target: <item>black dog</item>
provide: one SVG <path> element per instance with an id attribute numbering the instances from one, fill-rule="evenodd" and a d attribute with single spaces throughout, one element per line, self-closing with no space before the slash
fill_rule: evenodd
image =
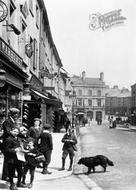
<path id="1" fill-rule="evenodd" d="M 104 168 L 104 172 L 106 172 L 106 169 L 107 165 L 114 166 L 113 162 L 106 157 L 106 156 L 101 155 L 97 155 L 93 157 L 85 157 L 81 158 L 78 162 L 78 164 L 82 164 L 86 166 L 87 168 L 88 166 L 88 170 L 87 174 L 91 173 L 92 168 L 93 170 L 94 173 L 95 171 L 95 166 L 98 166 L 99 165 L 103 167 Z"/>

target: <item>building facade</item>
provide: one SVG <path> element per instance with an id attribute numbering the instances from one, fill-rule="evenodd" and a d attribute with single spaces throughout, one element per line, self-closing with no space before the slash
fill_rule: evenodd
<path id="1" fill-rule="evenodd" d="M 100 118 L 104 118 L 105 116 L 105 86 L 104 77 L 104 73 L 100 73 L 100 77 L 98 78 L 87 78 L 84 71 L 83 73 L 82 71 L 82 75 L 81 77 L 77 76 L 77 77 L 75 76 L 71 78 L 73 91 L 72 95 L 73 99 L 73 103 L 74 113 L 78 115 L 82 114 L 83 112 L 87 119 L 95 120 L 99 117 Z"/>
<path id="2" fill-rule="evenodd" d="M 126 116 L 130 114 L 131 108 L 131 93 L 128 89 L 124 88 L 123 89 L 119 89 L 118 86 L 114 86 L 113 88 L 107 88 L 106 90 L 105 107 L 105 111 L 107 115 L 113 115 Z"/>
<path id="3" fill-rule="evenodd" d="M 21 1 L 15 0 L 6 0 L 2 2 L 7 8 L 7 14 L 5 20 L 0 22 L 0 56 L 1 54 L 0 77 L 1 84 L 0 87 L 0 102 L 1 106 L 0 113 L 0 117 L 1 123 L 7 116 L 9 108 L 13 106 L 19 108 L 21 113 L 20 122 L 27 127 L 33 125 L 33 121 L 34 117 L 40 117 L 44 123 L 53 123 L 54 115 L 55 111 L 59 113 L 59 108 L 62 108 L 63 102 L 60 100 L 65 98 L 60 94 L 60 69 L 62 65 L 58 52 L 53 40 L 48 19 L 46 8 L 43 0 L 25 0 Z"/>

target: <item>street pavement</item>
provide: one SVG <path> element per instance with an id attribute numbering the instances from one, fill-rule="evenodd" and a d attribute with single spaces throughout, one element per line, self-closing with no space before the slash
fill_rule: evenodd
<path id="1" fill-rule="evenodd" d="M 83 182 L 82 181 L 78 175 L 73 175 L 74 168 L 73 167 L 73 171 L 67 171 L 67 170 L 69 167 L 69 157 L 67 157 L 66 162 L 65 170 L 63 171 L 59 171 L 62 165 L 61 160 L 62 152 L 62 148 L 63 142 L 62 144 L 61 140 L 65 132 L 63 130 L 59 133 L 54 133 L 52 134 L 53 138 L 53 146 L 54 146 L 52 154 L 52 159 L 48 169 L 48 170 L 53 173 L 49 175 L 49 174 L 44 175 L 40 172 L 42 172 L 42 168 L 36 168 L 34 183 L 32 189 L 33 190 L 38 190 L 38 188 L 41 190 L 47 188 L 45 189 L 58 190 L 70 190 L 68 189 L 74 190 L 78 189 L 79 190 L 84 190 L 88 189 L 85 183 Z M 9 184 L 6 181 L 0 180 L 0 189 L 7 189 L 9 188 Z M 2 172 L 3 159 L 3 156 L 1 154 L 0 161 L 0 176 Z M 27 174 L 26 183 L 29 183 L 29 179 L 30 179 L 29 173 Z M 75 160 L 79 158 L 76 158 L 78 153 L 76 152 Z M 21 188 L 17 188 L 20 190 L 23 189 Z M 28 188 L 24 188 L 23 187 L 24 190 Z"/>
<path id="2" fill-rule="evenodd" d="M 48 190 L 48 189 L 55 190 L 70 190 L 68 189 L 75 190 L 85 190 L 89 189 L 94 190 L 102 190 L 97 184 L 86 175 L 83 172 L 83 167 L 82 165 L 78 165 L 77 163 L 79 159 L 82 155 L 82 152 L 80 148 L 80 134 L 78 137 L 78 146 L 77 144 L 78 150 L 79 151 L 75 152 L 75 157 L 74 162 L 73 171 L 66 171 L 69 167 L 69 158 L 67 158 L 66 162 L 66 166 L 64 171 L 59 171 L 59 169 L 62 165 L 61 160 L 62 152 L 62 148 L 63 142 L 62 144 L 61 140 L 65 132 L 63 129 L 60 133 L 54 133 L 52 134 L 53 138 L 53 146 L 54 146 L 52 154 L 52 158 L 51 162 L 49 166 L 49 171 L 53 172 L 49 176 L 48 174 L 44 175 L 41 173 L 42 169 L 43 168 L 37 168 L 35 173 L 35 177 L 34 184 L 32 188 L 32 190 L 38 190 L 38 188 L 41 190 L 46 188 Z M 0 180 L 0 189 L 8 189 L 9 185 L 8 183 L 2 180 Z M 3 156 L 1 154 L 0 159 L 0 176 L 2 172 L 3 159 Z M 136 129 L 133 125 L 132 129 L 131 128 L 131 126 L 125 129 L 129 130 L 134 130 Z M 29 174 L 27 174 L 27 178 L 26 183 L 29 183 Z M 118 126 L 118 128 L 122 128 L 125 126 Z M 108 126 L 108 122 L 106 122 L 107 127 Z M 21 190 L 22 188 L 17 188 Z M 28 188 L 23 188 L 25 190 Z M 80 129 L 79 125 L 78 128 Z M 93 124 L 93 123 L 94 122 L 90 123 Z"/>

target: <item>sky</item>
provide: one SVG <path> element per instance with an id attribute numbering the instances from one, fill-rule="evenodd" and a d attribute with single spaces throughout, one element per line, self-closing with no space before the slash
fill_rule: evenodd
<path id="1" fill-rule="evenodd" d="M 100 72 L 104 72 L 104 79 L 105 83 L 111 87 L 117 85 L 121 88 L 125 87 L 131 89 L 131 85 L 136 83 L 136 0 L 44 0 L 48 16 L 51 31 L 53 39 L 57 49 L 64 68 L 68 73 L 72 74 L 81 75 L 82 71 L 86 71 L 86 77 L 97 78 L 99 77 Z M 100 28 L 94 31 L 89 28 L 90 21 L 89 16 L 93 14 L 98 13 L 102 15 L 107 13 L 121 8 L 121 16 L 126 17 L 123 24 L 112 27 L 108 30 L 104 31 Z"/>

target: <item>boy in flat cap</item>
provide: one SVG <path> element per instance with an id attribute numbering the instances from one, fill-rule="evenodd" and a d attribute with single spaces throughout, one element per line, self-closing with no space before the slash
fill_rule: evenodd
<path id="1" fill-rule="evenodd" d="M 39 145 L 39 150 L 45 157 L 45 161 L 43 163 L 43 169 L 42 174 L 50 174 L 52 173 L 47 170 L 49 164 L 51 160 L 51 156 L 53 148 L 53 144 L 51 132 L 51 126 L 49 124 L 45 124 L 43 127 L 43 130 L 39 137 L 39 141 L 38 139 Z"/>

